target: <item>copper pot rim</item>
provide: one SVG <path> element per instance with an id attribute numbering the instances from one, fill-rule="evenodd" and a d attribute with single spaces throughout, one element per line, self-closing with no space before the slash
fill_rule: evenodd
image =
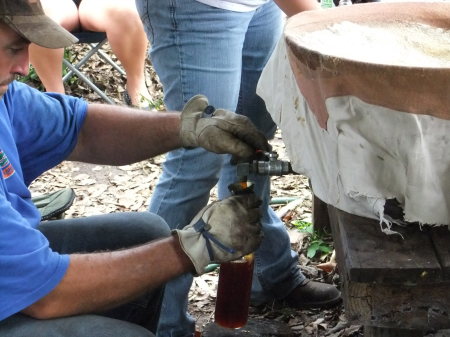
<path id="1" fill-rule="evenodd" d="M 296 41 L 294 36 L 299 33 L 303 33 L 324 29 L 333 24 L 345 21 L 364 24 L 374 24 L 406 22 L 427 24 L 439 28 L 450 29 L 450 2 L 432 2 L 428 3 L 422 2 L 393 2 L 391 3 L 368 3 L 317 11 L 308 11 L 300 13 L 288 19 L 284 32 L 285 41 L 289 47 L 295 54 L 304 57 L 308 64 L 319 63 L 333 69 L 348 65 L 366 68 L 381 69 L 397 72 L 414 71 L 436 73 L 442 75 L 450 72 L 450 67 L 417 66 L 380 63 L 364 61 L 348 57 L 343 57 L 324 53 L 311 48 Z"/>

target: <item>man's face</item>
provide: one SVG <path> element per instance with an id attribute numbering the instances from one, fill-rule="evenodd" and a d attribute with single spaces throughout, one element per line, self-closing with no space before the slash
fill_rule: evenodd
<path id="1" fill-rule="evenodd" d="M 0 22 L 0 98 L 4 95 L 7 90 L 9 83 L 14 80 L 16 75 L 25 75 L 28 73 L 29 65 L 29 57 L 28 53 L 29 41 L 26 40 L 4 23 Z"/>

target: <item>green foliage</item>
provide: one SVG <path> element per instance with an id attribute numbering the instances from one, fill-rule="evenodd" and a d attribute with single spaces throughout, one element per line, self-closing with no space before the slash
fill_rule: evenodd
<path id="1" fill-rule="evenodd" d="M 326 242 L 324 237 L 315 231 L 312 223 L 307 222 L 299 220 L 292 221 L 293 226 L 301 232 L 307 233 L 309 240 L 306 254 L 308 258 L 314 258 L 319 253 L 321 253 L 321 259 L 330 254 L 333 248 Z"/>
<path id="2" fill-rule="evenodd" d="M 67 47 L 64 51 L 64 58 L 70 62 L 72 65 L 74 62 L 76 57 L 77 56 L 72 54 L 70 49 L 68 48 Z M 76 76 L 72 76 L 64 83 L 66 83 L 70 86 L 74 84 L 77 80 L 78 79 Z M 64 66 L 62 64 L 62 76 L 64 77 L 70 70 Z"/>
<path id="3" fill-rule="evenodd" d="M 31 64 L 29 67 L 29 71 L 28 75 L 24 76 L 21 76 L 18 80 L 22 82 L 37 81 L 39 80 L 39 78 L 35 70 Z"/>
<path id="4" fill-rule="evenodd" d="M 141 99 L 141 100 L 147 104 L 144 105 L 148 105 L 149 109 L 154 109 L 159 111 L 164 110 L 164 105 L 162 97 L 155 100 L 148 99 L 142 96 Z"/>
<path id="5" fill-rule="evenodd" d="M 38 89 L 39 90 L 44 91 L 44 88 L 34 67 L 30 64 L 29 69 L 29 73 L 25 76 L 20 76 L 16 79 L 21 82 L 26 83 Z M 69 49 L 65 49 L 64 52 L 64 58 L 68 60 L 68 61 L 72 63 L 75 56 L 72 55 Z M 73 77 L 69 78 L 67 82 L 66 82 L 69 86 L 73 84 L 77 81 L 77 77 L 75 76 L 71 76 Z M 67 74 L 69 70 L 61 64 L 62 70 L 62 74 L 63 76 Z"/>
<path id="6" fill-rule="evenodd" d="M 301 232 L 304 232 L 309 234 L 313 234 L 314 232 L 313 224 L 309 222 L 298 220 L 296 220 L 292 222 L 292 225 Z"/>
<path id="7" fill-rule="evenodd" d="M 44 89 L 42 84 L 34 68 L 30 65 L 28 74 L 25 76 L 18 76 L 16 79 L 21 82 L 25 83 L 38 89 L 39 90 L 43 91 Z"/>

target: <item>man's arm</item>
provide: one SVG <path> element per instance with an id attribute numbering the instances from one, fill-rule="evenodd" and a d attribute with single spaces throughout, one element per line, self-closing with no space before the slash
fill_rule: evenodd
<path id="1" fill-rule="evenodd" d="M 270 147 L 266 138 L 247 117 L 225 110 L 212 107 L 205 96 L 197 95 L 187 102 L 181 114 L 174 112 L 153 112 L 108 105 L 93 104 L 88 106 L 87 116 L 80 132 L 77 144 L 74 150 L 67 159 L 99 164 L 118 165 L 129 164 L 155 156 L 183 146 L 188 148 L 201 147 L 209 151 L 221 154 L 227 153 L 239 158 L 251 157 L 258 150 L 268 151 Z"/>
<path id="2" fill-rule="evenodd" d="M 276 4 L 282 9 L 285 14 L 289 17 L 303 11 L 319 9 L 321 8 L 320 5 L 317 0 L 275 0 Z"/>
<path id="3" fill-rule="evenodd" d="M 180 132 L 180 112 L 163 112 L 145 111 L 118 106 L 102 104 L 89 104 L 86 119 L 81 129 L 76 147 L 67 160 L 70 160 L 109 165 L 124 165 L 140 161 L 172 150 L 181 147 Z"/>
<path id="4" fill-rule="evenodd" d="M 21 312 L 36 318 L 45 319 L 79 314 L 100 312 L 131 301 L 150 290 L 160 286 L 174 277 L 188 272 L 200 274 L 206 272 L 205 268 L 210 262 L 219 263 L 234 260 L 256 250 L 262 239 L 259 207 L 260 201 L 255 194 L 233 196 L 206 206 L 196 215 L 190 224 L 181 230 L 176 230 L 171 237 L 161 239 L 133 248 L 108 252 L 70 255 L 70 263 L 67 271 L 61 282 L 47 295 Z"/>
<path id="5" fill-rule="evenodd" d="M 157 287 L 174 277 L 183 273 L 194 272 L 194 267 L 190 259 L 183 251 L 177 238 L 172 236 L 137 247 L 118 251 L 84 254 L 73 254 L 70 258 L 70 264 L 66 274 L 59 285 L 46 296 L 24 310 L 23 313 L 39 319 L 45 319 L 77 314 L 99 312 L 129 302 L 148 291 Z"/>

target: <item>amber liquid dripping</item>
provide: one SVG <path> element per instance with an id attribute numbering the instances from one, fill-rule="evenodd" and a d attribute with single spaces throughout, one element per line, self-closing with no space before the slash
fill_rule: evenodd
<path id="1" fill-rule="evenodd" d="M 238 328 L 242 327 L 247 323 L 253 272 L 253 253 L 239 260 L 221 264 L 220 268 L 215 313 L 215 322 L 223 327 L 230 328 Z"/>

